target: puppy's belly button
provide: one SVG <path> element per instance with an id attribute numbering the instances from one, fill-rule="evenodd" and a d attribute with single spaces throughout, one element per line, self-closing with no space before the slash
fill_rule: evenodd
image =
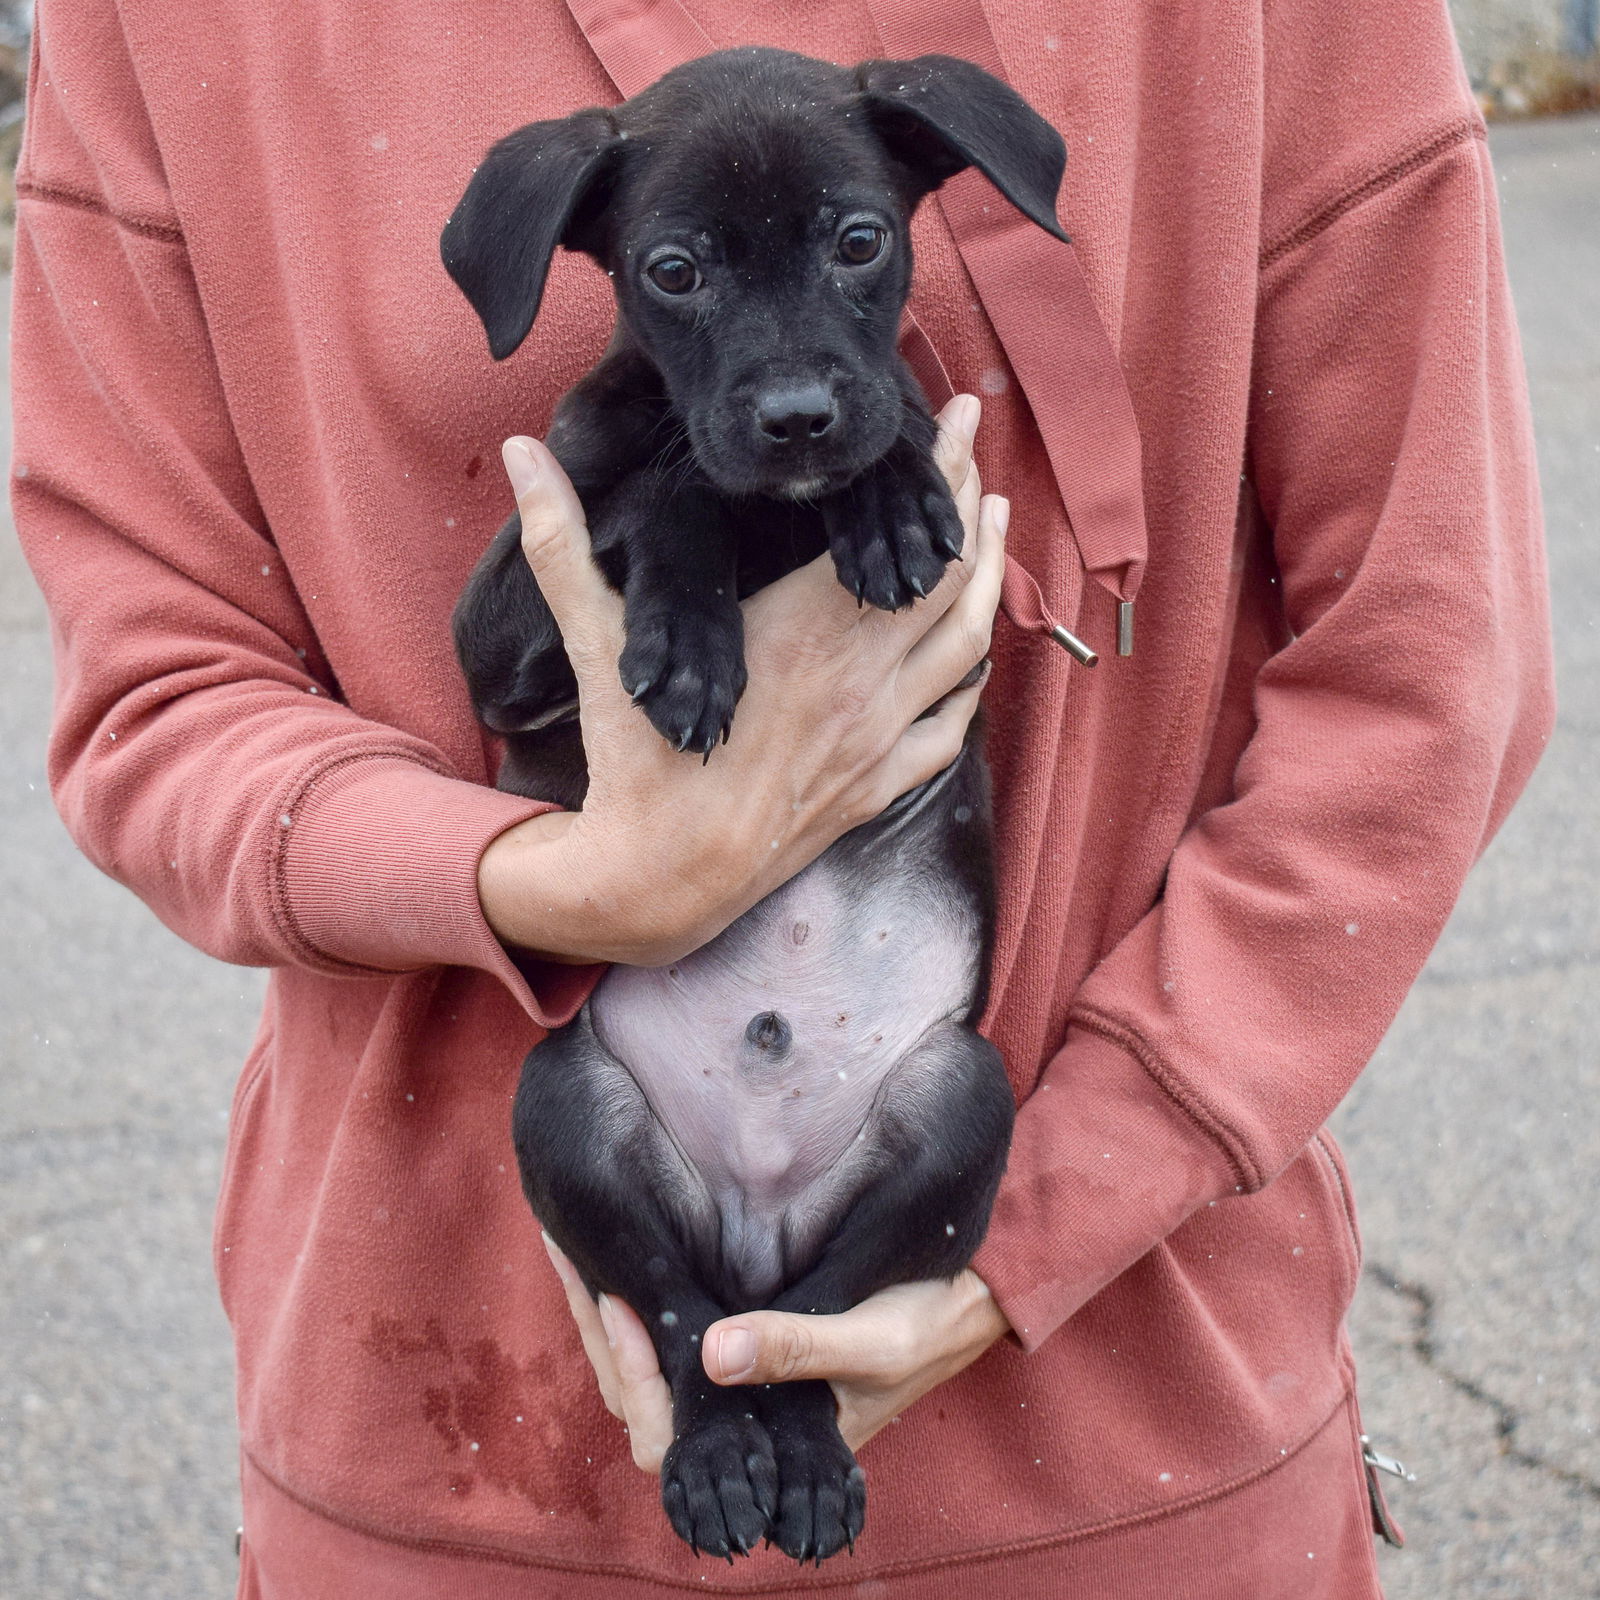
<path id="1" fill-rule="evenodd" d="M 977 931 L 968 917 L 908 896 L 898 882 L 850 883 L 818 862 L 701 950 L 666 968 L 611 968 L 589 1004 L 601 1042 L 629 1070 L 677 1146 L 713 1192 L 736 1187 L 755 1208 L 780 1207 L 826 1182 L 830 1170 L 849 1165 L 882 1085 L 934 1024 L 960 1010 L 977 957 Z"/>

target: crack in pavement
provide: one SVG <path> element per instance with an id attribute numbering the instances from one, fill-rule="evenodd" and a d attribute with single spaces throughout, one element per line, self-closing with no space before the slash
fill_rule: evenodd
<path id="1" fill-rule="evenodd" d="M 1460 1394 L 1493 1413 L 1500 1454 L 1518 1464 L 1564 1483 L 1593 1499 L 1600 1500 L 1600 1481 L 1588 1474 L 1559 1464 L 1518 1442 L 1522 1419 L 1516 1407 L 1491 1392 L 1482 1384 L 1448 1366 L 1441 1357 L 1435 1333 L 1437 1306 L 1435 1295 L 1426 1285 L 1407 1280 L 1380 1264 L 1369 1260 L 1364 1271 L 1380 1286 L 1410 1303 L 1414 1323 L 1410 1347 L 1420 1361 Z"/>

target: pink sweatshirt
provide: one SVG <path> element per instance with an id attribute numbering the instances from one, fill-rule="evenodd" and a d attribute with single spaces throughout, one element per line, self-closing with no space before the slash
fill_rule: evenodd
<path id="1" fill-rule="evenodd" d="M 538 808 L 490 789 L 497 752 L 472 720 L 446 626 L 464 577 L 511 503 L 496 457 L 503 436 L 544 427 L 555 398 L 597 358 L 612 318 L 606 281 L 583 259 L 563 257 L 528 345 L 500 368 L 437 259 L 437 232 L 488 142 L 518 124 L 618 95 L 558 0 L 480 0 L 472 6 L 204 6 L 196 0 L 41 0 L 23 161 L 15 288 L 16 520 L 53 613 L 59 684 L 50 769 L 62 815 L 85 852 L 203 950 L 275 969 L 260 1035 L 239 1083 L 216 1234 L 217 1270 L 237 1341 L 248 1509 L 368 1571 L 366 1595 L 509 1593 L 621 1594 L 630 1578 L 722 1592 L 838 1585 L 900 1595 L 920 1572 L 981 1556 L 996 1593 L 1021 1593 L 1042 1551 L 1203 1548 L 1196 1518 L 1248 1506 L 1255 1529 L 1309 1498 L 1295 1464 L 1326 1448 L 1353 1465 L 1343 1320 L 1359 1255 L 1340 1160 L 1321 1127 L 1389 1025 L 1477 855 L 1528 777 L 1550 727 L 1551 695 L 1539 510 L 1526 405 L 1485 145 L 1439 0 L 984 4 L 1010 80 L 1063 131 L 1071 155 L 1060 209 L 1126 374 L 1141 434 L 1149 553 L 1132 658 L 1114 655 L 1115 604 L 1084 566 L 1000 327 L 1029 316 L 968 277 L 938 204 L 920 214 L 918 316 L 956 384 L 985 396 L 984 482 L 1014 500 L 1011 543 L 1057 613 L 1102 652 L 1095 672 L 1001 622 L 990 691 L 1003 905 L 991 1031 L 1022 1101 L 1014 1153 L 979 1267 L 1018 1332 L 867 1447 L 872 1516 L 858 1556 L 807 1575 L 769 1558 L 713 1569 L 677 1546 L 601 1403 L 519 1189 L 506 1124 L 518 1063 L 541 1029 L 570 1017 L 594 973 L 552 967 L 525 984 L 479 914 L 474 864 L 489 839 Z M 885 0 L 686 1 L 712 44 L 775 43 L 847 62 L 920 37 L 918 8 Z M 425 1574 L 464 1561 L 478 1587 Z"/>

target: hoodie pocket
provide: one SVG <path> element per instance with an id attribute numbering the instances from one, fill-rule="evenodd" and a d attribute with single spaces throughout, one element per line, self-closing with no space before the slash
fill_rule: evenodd
<path id="1" fill-rule="evenodd" d="M 1405 1535 L 1390 1511 L 1383 1483 L 1384 1477 L 1413 1482 L 1413 1476 L 1403 1463 L 1375 1447 L 1361 1419 L 1359 1392 L 1353 1387 L 1352 1394 L 1360 1467 L 1365 1483 L 1374 1533 L 1396 1549 L 1405 1546 Z M 1349 1248 L 1350 1271 L 1349 1298 L 1353 1301 L 1363 1261 L 1363 1247 L 1348 1172 L 1338 1145 L 1325 1128 L 1312 1140 L 1319 1166 L 1337 1197 L 1345 1225 L 1344 1238 Z"/>
<path id="2" fill-rule="evenodd" d="M 252 1107 L 271 1063 L 275 1032 L 269 1013 L 264 1015 L 255 1040 L 241 1069 L 230 1108 L 223 1167 L 214 1217 L 212 1239 L 213 1267 L 225 1313 L 232 1319 L 231 1296 L 231 1246 L 226 1242 L 231 1232 L 232 1201 Z"/>

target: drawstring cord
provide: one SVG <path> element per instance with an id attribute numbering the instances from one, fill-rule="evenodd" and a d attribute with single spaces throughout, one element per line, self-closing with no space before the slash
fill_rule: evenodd
<path id="1" fill-rule="evenodd" d="M 1007 617 L 1019 630 L 1048 636 L 1084 667 L 1092 667 L 1099 661 L 1096 651 L 1062 624 L 1047 608 L 1040 585 L 1018 559 L 1007 552 L 999 604 Z M 954 396 L 955 388 L 941 357 L 909 305 L 903 313 L 899 344 L 900 351 L 934 409 L 940 409 Z"/>

